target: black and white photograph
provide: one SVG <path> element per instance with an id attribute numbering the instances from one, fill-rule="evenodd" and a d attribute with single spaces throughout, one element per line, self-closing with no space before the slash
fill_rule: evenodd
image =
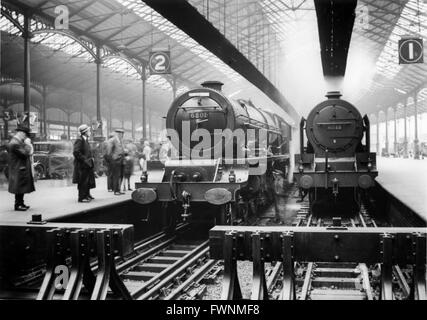
<path id="1" fill-rule="evenodd" d="M 285 313 L 287 306 L 308 310 L 304 300 L 324 300 L 310 311 L 335 310 L 327 301 L 360 300 L 367 306 L 383 300 L 415 300 L 427 300 L 426 274 L 427 194 L 427 71 L 424 42 L 427 37 L 427 0 L 0 0 L 0 300 L 18 305 L 38 300 L 106 300 L 109 306 L 125 300 L 147 300 L 133 306 L 160 319 L 273 319 Z M 122 318 L 127 318 L 124 306 L 117 306 Z"/>

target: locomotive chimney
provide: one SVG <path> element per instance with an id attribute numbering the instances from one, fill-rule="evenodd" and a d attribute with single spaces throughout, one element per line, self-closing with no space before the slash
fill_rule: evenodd
<path id="1" fill-rule="evenodd" d="M 325 96 L 329 99 L 338 99 L 342 96 L 340 92 L 338 91 L 329 91 Z"/>
<path id="2" fill-rule="evenodd" d="M 201 84 L 204 88 L 208 88 L 221 92 L 222 90 L 222 86 L 225 84 L 219 81 L 206 81 Z"/>

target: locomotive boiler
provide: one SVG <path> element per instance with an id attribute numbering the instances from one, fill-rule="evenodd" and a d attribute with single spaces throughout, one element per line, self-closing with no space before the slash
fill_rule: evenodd
<path id="1" fill-rule="evenodd" d="M 295 170 L 294 175 L 303 198 L 308 194 L 311 212 L 315 214 L 330 215 L 351 215 L 356 213 L 369 191 L 374 185 L 374 180 L 378 173 L 376 167 L 376 154 L 370 152 L 370 141 L 369 120 L 367 116 L 362 117 L 358 110 L 347 101 L 340 99 L 341 95 L 339 92 L 330 92 L 326 95 L 328 99 L 320 103 L 312 109 L 306 120 L 302 118 L 300 125 L 300 154 L 295 154 Z"/>
<path id="2" fill-rule="evenodd" d="M 290 127 L 282 117 L 258 108 L 249 100 L 227 98 L 221 91 L 222 83 L 214 81 L 202 83 L 202 87 L 190 90 L 182 94 L 173 101 L 167 113 L 166 124 L 168 135 L 176 155 L 164 161 L 147 161 L 147 171 L 142 173 L 141 182 L 136 183 L 136 189 L 132 195 L 133 200 L 144 205 L 159 203 L 168 215 L 179 211 L 184 220 L 197 211 L 206 215 L 213 208 L 217 224 L 228 224 L 239 219 L 246 219 L 250 212 L 256 213 L 258 209 L 271 202 L 271 189 L 273 185 L 273 174 L 286 175 L 289 167 L 289 145 Z M 201 204 L 211 206 L 206 209 L 200 209 Z"/>

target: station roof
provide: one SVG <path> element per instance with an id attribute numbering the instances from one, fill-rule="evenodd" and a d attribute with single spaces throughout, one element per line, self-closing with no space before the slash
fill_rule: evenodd
<path id="1" fill-rule="evenodd" d="M 60 96 L 51 103 L 73 111 L 82 108 L 79 97 L 83 96 L 83 107 L 90 116 L 95 113 L 95 45 L 103 47 L 102 92 L 104 109 L 111 107 L 117 118 L 131 119 L 132 112 L 123 112 L 123 108 L 133 106 L 136 113 L 141 107 L 141 74 L 148 75 L 144 66 L 152 49 L 170 49 L 173 63 L 173 74 L 169 76 L 148 76 L 147 105 L 158 116 L 164 116 L 172 98 L 171 88 L 174 84 L 178 93 L 208 80 L 220 80 L 224 82 L 224 92 L 235 97 L 252 98 L 256 104 L 280 113 L 279 108 L 246 80 L 223 62 L 140 0 L 15 0 L 4 0 L 2 4 L 2 15 L 7 15 L 23 24 L 22 12 L 29 11 L 33 14 L 32 63 L 32 78 L 35 87 L 46 85 Z M 341 89 L 347 99 L 364 112 L 371 113 L 396 105 L 415 90 L 425 88 L 425 64 L 398 65 L 397 43 L 401 36 L 427 36 L 427 4 L 419 0 L 366 0 L 358 2 L 346 76 L 336 82 L 319 75 L 320 61 L 314 2 L 305 0 L 189 0 L 189 2 L 288 98 L 301 115 L 305 115 L 321 99 L 328 89 Z M 2 80 L 15 80 L 23 77 L 23 44 L 18 27 L 2 17 L 0 24 L 2 35 Z M 70 15 L 68 32 L 52 32 L 59 5 L 65 5 Z M 424 90 L 420 96 L 424 101 Z"/>

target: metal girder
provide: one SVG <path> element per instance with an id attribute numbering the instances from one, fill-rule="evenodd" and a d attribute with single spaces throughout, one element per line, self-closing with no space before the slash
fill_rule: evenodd
<path id="1" fill-rule="evenodd" d="M 236 49 L 232 43 L 230 42 L 202 15 L 191 4 L 184 0 L 177 0 L 172 3 L 169 1 L 143 0 L 146 4 L 155 10 L 211 52 L 261 90 L 273 101 L 292 117 L 296 120 L 299 119 L 299 115 L 282 94 L 244 55 Z M 194 25 L 198 26 L 196 29 Z"/>
<path id="2" fill-rule="evenodd" d="M 264 244 L 265 262 L 277 261 L 282 259 L 281 246 L 281 235 L 293 232 L 293 259 L 299 261 L 313 261 L 326 262 L 335 261 L 369 263 L 381 263 L 383 259 L 380 240 L 383 234 L 390 234 L 393 238 L 393 263 L 412 263 L 412 245 L 411 238 L 413 233 L 426 234 L 427 230 L 423 228 L 374 228 L 370 229 L 356 228 L 292 227 L 261 227 L 217 226 L 210 230 L 211 258 L 216 259 L 223 259 L 223 253 L 222 246 L 225 233 L 233 231 L 243 239 L 235 249 L 234 258 L 241 260 L 252 260 L 251 237 L 253 233 L 258 232 L 269 235 L 265 240 Z"/>
<path id="3" fill-rule="evenodd" d="M 69 18 L 71 18 L 77 15 L 81 12 L 85 10 L 92 5 L 98 1 L 96 0 L 85 0 L 89 3 L 87 3 L 76 10 L 72 12 Z"/>
<path id="4" fill-rule="evenodd" d="M 242 298 L 241 290 L 237 273 L 237 260 L 233 257 L 232 253 L 237 239 L 235 234 L 231 232 L 225 234 L 223 245 L 224 261 L 224 273 L 222 291 L 221 296 L 221 300 L 233 300 Z"/>
<path id="5" fill-rule="evenodd" d="M 380 300 L 393 300 L 393 286 L 392 281 L 393 265 L 413 265 L 413 279 L 409 299 L 427 300 L 426 283 L 426 228 L 357 228 L 331 227 L 327 228 L 315 227 L 271 227 L 217 226 L 210 230 L 210 258 L 218 260 L 223 259 L 225 274 L 223 285 L 223 299 L 230 299 L 237 298 L 240 292 L 237 277 L 236 261 L 241 260 L 253 260 L 254 274 L 252 293 L 252 299 L 266 299 L 265 277 L 263 263 L 269 261 L 282 261 L 283 267 L 283 282 L 281 298 L 287 300 L 296 299 L 294 265 L 296 261 L 335 262 L 358 262 L 364 276 L 364 286 L 368 291 L 371 285 L 367 283 L 368 275 L 368 270 L 365 263 L 374 264 L 381 263 L 381 268 Z M 307 296 L 307 286 L 302 295 Z M 368 294 L 368 299 L 373 300 L 372 295 Z M 312 274 L 309 268 L 307 277 Z"/>
<path id="6" fill-rule="evenodd" d="M 267 289 L 265 275 L 264 258 L 262 253 L 263 249 L 264 235 L 257 232 L 252 235 L 253 273 L 253 280 L 251 300 L 268 300 L 268 291 Z"/>
<path id="7" fill-rule="evenodd" d="M 323 73 L 326 76 L 344 76 L 346 68 L 348 52 L 355 18 L 355 9 L 357 4 L 357 0 L 350 0 L 345 2 L 332 0 L 333 1 L 314 0 L 316 10 L 318 25 Z"/>

